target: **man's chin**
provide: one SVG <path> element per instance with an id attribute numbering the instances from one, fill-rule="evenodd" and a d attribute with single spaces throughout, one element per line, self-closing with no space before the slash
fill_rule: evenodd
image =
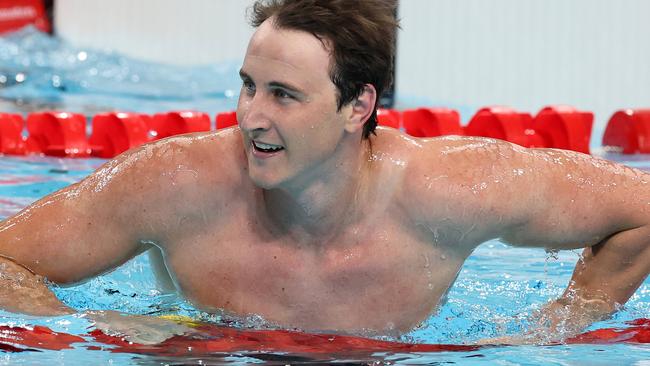
<path id="1" fill-rule="evenodd" d="M 268 190 L 280 187 L 281 181 L 276 177 L 272 177 L 261 175 L 252 174 L 250 171 L 249 177 L 255 186 L 259 188 Z"/>

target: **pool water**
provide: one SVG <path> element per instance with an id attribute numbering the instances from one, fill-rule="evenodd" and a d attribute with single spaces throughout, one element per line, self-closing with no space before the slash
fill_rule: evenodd
<path id="1" fill-rule="evenodd" d="M 529 325 L 527 318 L 536 309 L 561 294 L 569 280 L 579 251 L 568 251 L 552 254 L 536 249 L 511 248 L 497 241 L 491 241 L 480 246 L 464 265 L 455 284 L 450 290 L 448 302 L 419 328 L 401 337 L 398 341 L 418 343 L 472 344 L 483 338 L 524 333 Z M 448 363 L 524 365 L 528 364 L 597 365 L 629 364 L 650 365 L 650 345 L 644 344 L 524 346 L 490 347 L 465 352 L 409 353 L 388 353 L 320 355 L 314 358 L 282 353 L 256 353 L 216 354 L 201 358 L 180 358 L 111 353 L 109 349 L 89 350 L 86 344 L 74 344 L 70 350 L 12 353 L 0 354 L 0 364 L 234 364 L 245 363 L 290 364 L 330 363 L 353 364 L 444 364 Z M 146 254 L 135 258 L 112 272 L 75 287 L 53 289 L 64 302 L 80 311 L 110 309 L 132 314 L 152 315 L 179 314 L 218 323 L 221 319 L 198 311 L 180 297 L 158 292 Z M 30 203 L 47 194 L 81 179 L 103 163 L 102 159 L 63 159 L 43 157 L 6 157 L 0 157 L 0 219 L 14 214 Z M 90 322 L 78 315 L 39 318 L 0 312 L 0 325 L 44 325 L 56 331 L 84 335 L 89 331 Z M 609 327 L 622 327 L 626 321 L 650 316 L 650 280 L 646 280 L 626 305 L 610 319 L 593 325 L 590 329 Z M 626 163 L 650 171 L 650 157 L 636 157 Z M 257 324 L 233 324 L 244 327 Z"/>
<path id="2" fill-rule="evenodd" d="M 41 32 L 31 26 L 0 37 L 0 110 L 4 112 L 26 113 L 34 111 L 55 110 L 80 113 L 91 116 L 100 112 L 115 111 L 129 111 L 153 114 L 159 112 L 189 109 L 202 111 L 213 115 L 218 112 L 234 109 L 241 83 L 238 72 L 242 62 L 235 60 L 213 65 L 186 67 L 152 63 L 131 58 L 113 51 L 73 46 L 60 39 Z"/>

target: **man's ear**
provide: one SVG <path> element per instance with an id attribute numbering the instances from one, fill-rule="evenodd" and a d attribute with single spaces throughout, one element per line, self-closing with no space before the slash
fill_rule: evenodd
<path id="1" fill-rule="evenodd" d="M 345 127 L 345 130 L 350 133 L 354 133 L 362 129 L 365 123 L 370 117 L 377 101 L 377 93 L 375 87 L 370 84 L 366 84 L 361 94 L 355 100 L 351 102 L 351 107 Z"/>

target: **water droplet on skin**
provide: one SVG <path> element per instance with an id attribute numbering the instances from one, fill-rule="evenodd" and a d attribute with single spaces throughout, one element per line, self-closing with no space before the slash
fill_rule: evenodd
<path id="1" fill-rule="evenodd" d="M 428 256 L 423 254 L 423 257 L 425 261 L 424 268 L 429 268 L 430 266 L 430 262 Z"/>
<path id="2" fill-rule="evenodd" d="M 448 258 L 443 254 L 441 255 L 440 256 L 441 261 L 442 260 L 446 260 Z"/>

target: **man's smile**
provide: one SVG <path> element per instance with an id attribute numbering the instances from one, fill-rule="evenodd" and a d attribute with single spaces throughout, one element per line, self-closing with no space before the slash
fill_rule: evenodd
<path id="1" fill-rule="evenodd" d="M 258 156 L 263 154 L 266 158 L 268 156 L 273 155 L 285 149 L 280 145 L 265 143 L 260 141 L 252 140 L 251 142 L 253 149 L 254 155 Z"/>

